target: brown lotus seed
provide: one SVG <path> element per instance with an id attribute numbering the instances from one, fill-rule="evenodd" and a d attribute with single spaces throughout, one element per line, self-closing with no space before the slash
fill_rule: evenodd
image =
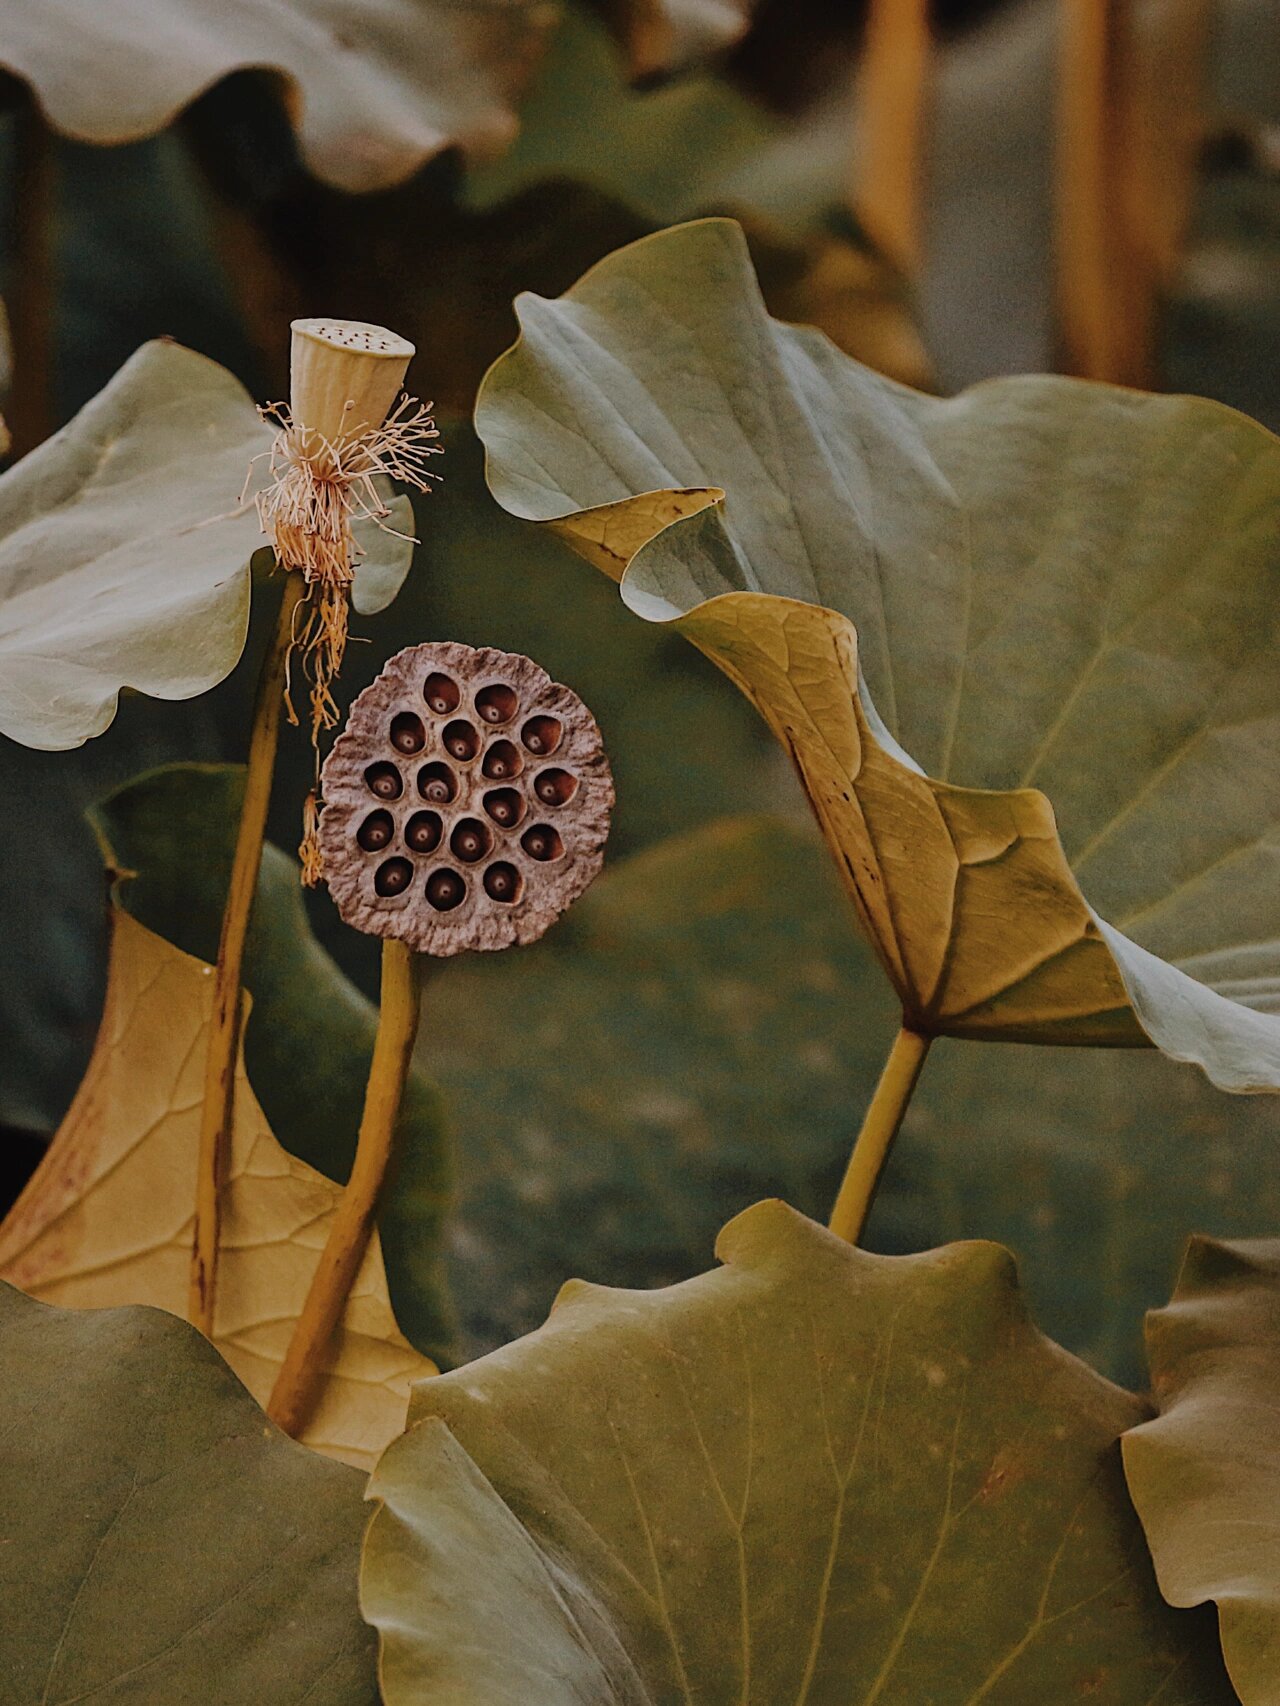
<path id="1" fill-rule="evenodd" d="M 483 888 L 492 900 L 509 904 L 519 899 L 523 886 L 520 874 L 514 866 L 506 862 L 497 862 L 486 870 L 483 880 Z"/>
<path id="2" fill-rule="evenodd" d="M 426 744 L 426 734 L 421 719 L 411 712 L 402 712 L 392 719 L 389 734 L 391 744 L 399 751 L 409 756 L 422 751 Z"/>
<path id="3" fill-rule="evenodd" d="M 384 762 L 371 765 L 364 771 L 364 778 L 367 786 L 379 799 L 390 800 L 398 799 L 403 790 L 403 782 L 399 771 L 393 764 Z"/>
<path id="4" fill-rule="evenodd" d="M 457 779 L 447 764 L 437 761 L 422 767 L 417 775 L 417 786 L 420 797 L 434 804 L 448 804 L 456 798 L 458 787 Z"/>
<path id="5" fill-rule="evenodd" d="M 567 772 L 558 768 L 552 768 L 541 772 L 535 780 L 534 791 L 538 799 L 545 804 L 555 807 L 562 806 L 571 800 L 577 788 L 577 780 Z"/>
<path id="6" fill-rule="evenodd" d="M 493 839 L 491 832 L 478 820 L 466 818 L 458 823 L 451 836 L 450 847 L 455 856 L 464 863 L 475 863 L 492 851 Z"/>
<path id="7" fill-rule="evenodd" d="M 428 879 L 426 885 L 426 896 L 430 904 L 438 911 L 449 911 L 457 907 L 466 896 L 466 883 L 460 874 L 448 869 L 438 869 Z"/>
<path id="8" fill-rule="evenodd" d="M 484 810 L 494 823 L 504 829 L 513 828 L 518 824 L 524 813 L 524 802 L 519 792 L 513 788 L 502 788 L 492 790 L 485 794 L 483 800 Z"/>
<path id="9" fill-rule="evenodd" d="M 548 756 L 560 746 L 563 731 L 561 723 L 556 718 L 543 715 L 533 717 L 526 722 L 521 732 L 521 738 L 526 748 L 537 756 Z"/>
<path id="10" fill-rule="evenodd" d="M 457 684 L 449 677 L 439 672 L 433 672 L 428 675 L 423 687 L 423 698 L 432 712 L 442 716 L 451 714 L 458 706 L 461 700 L 461 693 Z"/>
<path id="11" fill-rule="evenodd" d="M 491 780 L 502 780 L 518 776 L 523 768 L 523 759 L 517 747 L 510 740 L 500 739 L 491 744 L 481 765 L 482 775 Z"/>
<path id="12" fill-rule="evenodd" d="M 549 862 L 561 857 L 564 852 L 564 846 L 561 838 L 555 829 L 547 825 L 535 825 L 525 832 L 521 840 L 521 846 L 530 857 L 540 862 Z"/>
<path id="13" fill-rule="evenodd" d="M 388 845 L 394 833 L 394 822 L 390 814 L 384 810 L 375 810 L 362 823 L 357 833 L 357 841 L 365 851 L 377 851 Z"/>
<path id="14" fill-rule="evenodd" d="M 375 874 L 374 883 L 375 890 L 380 896 L 387 897 L 398 895 L 408 887 L 413 875 L 413 866 L 408 859 L 397 857 L 389 860 L 380 866 Z"/>
<path id="15" fill-rule="evenodd" d="M 508 686 L 501 683 L 493 683 L 483 688 L 475 695 L 476 710 L 484 722 L 495 725 L 511 722 L 519 707 L 518 695 Z"/>
<path id="16" fill-rule="evenodd" d="M 476 756 L 480 745 L 480 738 L 473 726 L 459 718 L 445 727 L 443 739 L 445 750 L 458 762 L 468 762 Z"/>
<path id="17" fill-rule="evenodd" d="M 442 839 L 443 825 L 439 814 L 433 811 L 422 811 L 414 814 L 407 823 L 404 833 L 406 843 L 414 852 L 427 853 L 434 852 Z"/>

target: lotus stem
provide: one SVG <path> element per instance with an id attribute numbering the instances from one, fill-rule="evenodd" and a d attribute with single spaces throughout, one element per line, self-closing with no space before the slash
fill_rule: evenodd
<path id="1" fill-rule="evenodd" d="M 914 1090 L 932 1039 L 903 1025 L 895 1040 L 862 1123 L 829 1222 L 830 1230 L 855 1245 L 863 1233 L 886 1162 Z"/>
<path id="2" fill-rule="evenodd" d="M 928 0 L 872 0 L 867 12 L 861 56 L 856 76 L 857 142 L 853 171 L 852 204 L 857 217 L 876 247 L 908 278 L 918 273 L 922 257 L 923 161 L 926 153 L 933 66 L 933 49 Z"/>
<path id="3" fill-rule="evenodd" d="M 235 1078 L 242 1021 L 242 969 L 246 936 L 257 885 L 275 765 L 287 663 L 297 607 L 306 587 L 300 574 L 285 577 L 275 629 L 258 680 L 243 801 L 217 955 L 198 1154 L 196 1203 L 188 1302 L 189 1319 L 212 1338 L 216 1295 L 222 1191 L 226 1171 L 234 1113 Z"/>
<path id="4" fill-rule="evenodd" d="M 322 1385 L 320 1361 L 342 1313 L 372 1236 L 379 1198 L 392 1160 L 396 1128 L 418 1027 L 420 992 L 415 955 L 404 942 L 387 939 L 382 948 L 380 1017 L 369 1074 L 355 1159 L 267 1407 L 267 1414 L 285 1431 L 297 1438 L 305 1425 Z"/>

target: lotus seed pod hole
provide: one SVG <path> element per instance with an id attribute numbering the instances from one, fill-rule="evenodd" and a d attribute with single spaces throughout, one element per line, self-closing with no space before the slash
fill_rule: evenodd
<path id="1" fill-rule="evenodd" d="M 577 779 L 568 772 L 559 768 L 552 768 L 540 772 L 534 782 L 534 794 L 546 806 L 560 807 L 571 801 L 578 788 Z"/>
<path id="2" fill-rule="evenodd" d="M 483 796 L 483 806 L 487 815 L 501 829 L 508 830 L 516 827 L 524 816 L 525 804 L 520 792 L 513 788 L 492 789 Z"/>
<path id="3" fill-rule="evenodd" d="M 519 750 L 511 740 L 500 739 L 493 742 L 486 753 L 481 767 L 482 773 L 489 780 L 507 780 L 517 778 L 523 770 L 524 762 Z"/>
<path id="4" fill-rule="evenodd" d="M 384 762 L 371 765 L 364 771 L 364 780 L 370 791 L 378 798 L 384 800 L 394 800 L 399 798 L 403 790 L 403 780 L 396 765 Z"/>
<path id="5" fill-rule="evenodd" d="M 443 831 L 443 823 L 439 814 L 429 810 L 415 813 L 407 822 L 404 832 L 405 843 L 416 853 L 427 854 L 434 852 L 441 842 Z"/>
<path id="6" fill-rule="evenodd" d="M 474 759 L 480 748 L 480 737 L 476 729 L 469 723 L 462 719 L 457 719 L 446 726 L 443 737 L 444 750 L 457 762 L 466 763 Z"/>
<path id="7" fill-rule="evenodd" d="M 423 750 L 426 744 L 426 731 L 420 718 L 412 712 L 405 711 L 398 714 L 390 721 L 389 738 L 392 745 L 398 751 L 407 755 L 415 755 Z"/>
<path id="8" fill-rule="evenodd" d="M 556 718 L 546 714 L 530 718 L 525 724 L 521 732 L 522 741 L 529 752 L 539 757 L 548 756 L 556 751 L 560 744 L 563 733 L 562 723 Z"/>
<path id="9" fill-rule="evenodd" d="M 467 891 L 466 882 L 459 872 L 443 868 L 432 873 L 426 884 L 426 897 L 430 905 L 438 911 L 445 912 L 455 909 L 465 899 Z"/>
<path id="10" fill-rule="evenodd" d="M 455 826 L 450 841 L 450 848 L 455 857 L 463 863 L 476 863 L 492 852 L 493 842 L 492 832 L 481 822 L 472 818 L 464 818 Z"/>
<path id="11" fill-rule="evenodd" d="M 357 833 L 357 841 L 361 848 L 369 852 L 379 851 L 389 845 L 394 833 L 394 822 L 390 813 L 384 810 L 376 810 L 364 819 Z"/>
<path id="12" fill-rule="evenodd" d="M 461 701 L 461 692 L 456 682 L 448 676 L 440 672 L 433 672 L 427 676 L 423 689 L 423 697 L 429 709 L 437 716 L 447 716 L 456 711 Z"/>
<path id="13" fill-rule="evenodd" d="M 499 861 L 490 866 L 484 873 L 483 886 L 486 893 L 492 900 L 504 904 L 513 904 L 521 898 L 523 891 L 523 881 L 516 867 L 505 861 Z"/>
<path id="14" fill-rule="evenodd" d="M 519 698 L 510 686 L 500 683 L 491 683 L 478 691 L 475 697 L 476 712 L 483 722 L 494 726 L 508 723 L 514 719 L 519 709 Z"/>
<path id="15" fill-rule="evenodd" d="M 549 825 L 539 824 L 527 830 L 521 840 L 521 845 L 528 856 L 540 863 L 552 862 L 564 855 L 564 845 L 562 839 L 556 830 Z"/>
<path id="16" fill-rule="evenodd" d="M 413 877 L 413 866 L 407 858 L 396 857 L 388 860 L 380 866 L 375 874 L 374 885 L 376 893 L 384 898 L 402 894 L 408 887 Z"/>
<path id="17" fill-rule="evenodd" d="M 420 768 L 417 778 L 417 787 L 420 797 L 434 805 L 449 804 L 456 798 L 458 790 L 458 780 L 448 765 L 438 760 Z"/>

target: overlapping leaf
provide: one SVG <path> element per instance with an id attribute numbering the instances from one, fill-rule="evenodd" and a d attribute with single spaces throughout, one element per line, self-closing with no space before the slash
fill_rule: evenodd
<path id="1" fill-rule="evenodd" d="M 205 1048 L 212 1002 L 212 968 L 171 946 L 116 907 L 106 1001 L 98 1041 L 82 1086 L 39 1168 L 0 1229 L 0 1276 L 46 1302 L 91 1308 L 144 1302 L 180 1315 L 186 1308 Z M 340 1189 L 279 1147 L 240 1066 L 223 1213 L 214 1342 L 255 1397 L 266 1402 L 303 1303 Z M 365 1465 L 401 1430 L 409 1382 L 435 1370 L 399 1333 L 388 1298 L 381 1247 L 374 1237 L 323 1361 L 326 1382 L 302 1437 L 318 1451 Z"/>
<path id="2" fill-rule="evenodd" d="M 1159 1416 L 1125 1436 L 1124 1459 L 1128 1484 L 1148 1537 L 1162 1591 L 1173 1605 L 1187 1606 L 1217 1601 L 1226 1665 L 1244 1706 L 1273 1706 L 1280 1698 L 1280 1432 L 1276 1425 L 1276 1395 L 1280 1379 L 1280 1242 L 1263 1240 L 1228 1243 L 1195 1239 L 1171 1304 L 1148 1317 L 1148 1344 Z"/>
<path id="3" fill-rule="evenodd" d="M 415 1389 L 411 1430 L 383 1457 L 369 1489 L 384 1505 L 372 1521 L 362 1568 L 362 1609 L 382 1633 L 381 1681 L 386 1705 L 547 1706 L 569 1699 L 629 1706 L 683 1699 L 704 1703 L 863 1701 L 865 1706 L 915 1706 L 926 1700 L 1055 1705 L 1095 1697 L 1114 1706 L 1186 1706 L 1231 1701 L 1211 1625 L 1162 1605 L 1122 1480 L 1116 1438 L 1142 1407 L 1040 1337 L 1027 1320 L 1007 1253 L 975 1243 L 901 1259 L 857 1252 L 776 1202 L 741 1215 L 720 1237 L 722 1269 L 661 1292 L 610 1291 L 570 1282 L 543 1329 L 473 1365 Z"/>
<path id="4" fill-rule="evenodd" d="M 72 1702 L 200 1701 L 206 1706 L 244 1706 L 267 1700 L 287 1706 L 370 1706 L 377 1696 L 372 1643 L 357 1614 L 355 1575 L 363 1525 L 360 1476 L 292 1443 L 271 1425 L 210 1345 L 193 1329 L 158 1311 L 137 1308 L 87 1311 L 50 1308 L 0 1284 L 0 1436 L 4 1441 L 4 1543 L 0 1547 L 0 1593 L 5 1609 L 0 1675 L 6 1706 L 71 1706 Z"/>
<path id="5" fill-rule="evenodd" d="M 1280 676 L 1273 664 L 1280 627 L 1280 443 L 1254 423 L 1217 405 L 1041 377 L 993 381 L 951 401 L 922 396 L 857 366 L 818 335 L 768 320 L 734 225 L 710 220 L 642 240 L 601 263 L 560 301 L 522 300 L 522 339 L 489 375 L 476 412 L 494 492 L 512 512 L 547 524 L 616 579 L 633 611 L 675 624 L 739 683 L 790 751 L 867 932 L 913 1026 L 931 1034 L 1118 1045 L 1152 1042 L 1230 1090 L 1280 1089 Z"/>
<path id="6" fill-rule="evenodd" d="M 0 732 L 29 746 L 54 750 L 78 745 L 109 727 L 123 687 L 168 700 L 193 698 L 229 675 L 244 648 L 250 607 L 250 558 L 263 542 L 252 504 L 245 501 L 246 480 L 271 438 L 246 392 L 224 368 L 180 346 L 155 341 L 143 346 L 67 426 L 0 478 Z M 411 542 L 365 522 L 360 537 L 368 552 L 360 567 L 355 599 L 361 610 L 379 610 L 393 598 L 408 569 Z M 409 506 L 399 499 L 389 525 L 411 532 Z"/>
<path id="7" fill-rule="evenodd" d="M 420 1054 L 445 1093 L 460 1141 L 451 1269 L 469 1352 L 488 1351 L 541 1323 L 566 1273 L 625 1287 L 669 1284 L 703 1271 L 725 1218 L 772 1194 L 820 1220 L 829 1213 L 860 1111 L 866 1106 L 895 1027 L 894 998 L 860 936 L 820 842 L 807 825 L 757 817 L 710 824 L 610 866 L 561 927 L 529 950 L 500 962 L 473 956 L 443 965 L 431 982 Z M 866 1242 L 877 1252 L 909 1251 L 979 1235 L 1014 1248 L 1037 1319 L 1052 1336 L 1115 1380 L 1145 1383 L 1141 1315 L 1166 1299 L 1187 1235 L 1198 1225 L 1237 1238 L 1280 1225 L 1280 1101 L 1226 1098 L 1152 1049 L 1141 1053 L 1028 1047 L 992 1052 L 943 1039 L 935 1045 L 875 1203 Z"/>
<path id="8" fill-rule="evenodd" d="M 148 135 L 168 124 L 194 97 L 233 70 L 250 67 L 276 70 L 285 80 L 302 152 L 313 171 L 350 192 L 367 190 L 406 178 L 426 159 L 449 145 L 490 148 L 508 141 L 516 125 L 511 107 L 532 68 L 555 9 L 539 0 L 513 0 L 499 7 L 454 7 L 435 0 L 367 0 L 357 10 L 333 0 L 305 5 L 288 0 L 264 8 L 253 0 L 232 0 L 216 8 L 135 0 L 104 10 L 84 0 L 50 0 L 36 8 L 6 3 L 0 30 L 0 62 L 30 83 L 51 123 L 64 133 L 98 143 L 117 143 Z"/>

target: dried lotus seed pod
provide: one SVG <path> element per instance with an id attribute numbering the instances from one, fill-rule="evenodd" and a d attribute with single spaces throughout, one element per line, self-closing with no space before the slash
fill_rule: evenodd
<path id="1" fill-rule="evenodd" d="M 401 939 L 418 951 L 445 957 L 467 949 L 494 950 L 535 940 L 586 889 L 601 867 L 614 798 L 612 778 L 597 724 L 577 696 L 524 656 L 441 641 L 408 648 L 391 659 L 377 679 L 359 696 L 321 771 L 324 803 L 319 830 L 325 880 L 345 921 L 370 934 Z"/>

